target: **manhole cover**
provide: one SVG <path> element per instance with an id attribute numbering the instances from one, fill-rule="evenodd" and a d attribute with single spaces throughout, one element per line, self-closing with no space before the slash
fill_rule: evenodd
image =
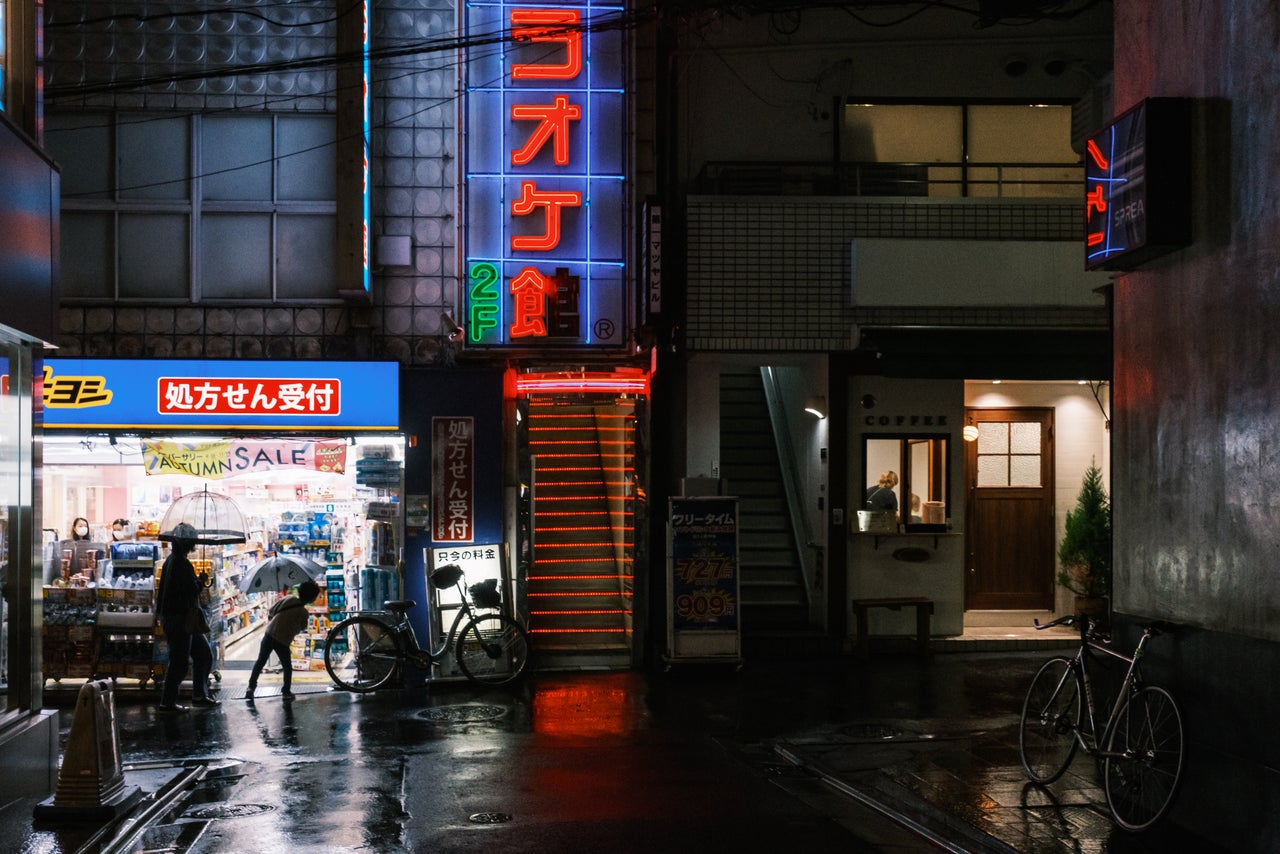
<path id="1" fill-rule="evenodd" d="M 498 705 L 480 704 L 461 704 L 435 707 L 418 712 L 419 716 L 428 721 L 435 723 L 463 723 L 490 721 L 506 716 L 507 708 Z"/>
<path id="2" fill-rule="evenodd" d="M 218 804 L 191 810 L 184 813 L 184 817 L 198 819 L 212 819 L 246 817 L 263 814 L 275 810 L 275 806 L 260 804 Z"/>
<path id="3" fill-rule="evenodd" d="M 871 723 L 873 724 L 855 724 L 846 726 L 840 729 L 842 734 L 854 739 L 877 740 L 888 740 L 904 736 L 904 731 L 900 728 L 884 724 Z"/>
<path id="4" fill-rule="evenodd" d="M 512 820 L 512 815 L 499 812 L 481 812 L 469 816 L 469 822 L 480 824 L 495 824 L 508 822 Z"/>

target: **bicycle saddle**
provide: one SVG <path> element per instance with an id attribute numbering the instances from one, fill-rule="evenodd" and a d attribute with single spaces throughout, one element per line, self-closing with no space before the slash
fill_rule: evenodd
<path id="1" fill-rule="evenodd" d="M 413 600 L 392 600 L 384 602 L 384 608 L 389 611 L 402 613 L 414 607 L 417 603 Z"/>

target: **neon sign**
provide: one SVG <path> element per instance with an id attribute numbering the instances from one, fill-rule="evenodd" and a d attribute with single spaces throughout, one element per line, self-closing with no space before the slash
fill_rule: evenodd
<path id="1" fill-rule="evenodd" d="M 623 6 L 584 0 L 544 5 L 540 0 L 478 0 L 467 5 L 466 29 L 473 37 L 503 31 L 511 34 L 498 53 L 488 44 L 471 50 L 467 64 L 466 242 L 465 330 L 468 347 L 622 347 L 627 321 L 625 263 L 625 28 L 596 26 L 602 21 L 622 14 Z"/>
<path id="2" fill-rule="evenodd" d="M 362 214 L 363 220 L 362 243 L 362 283 L 365 293 L 371 292 L 371 235 L 370 231 L 371 213 L 370 168 L 371 112 L 370 4 L 369 0 L 365 0 L 362 6 L 362 114 L 363 141 L 362 182 Z"/>
<path id="3" fill-rule="evenodd" d="M 1124 113 L 1087 141 L 1085 155 L 1086 269 L 1130 270 L 1153 258 L 1191 243 L 1190 152 L 1190 102 L 1185 99 L 1154 98 L 1144 101 Z"/>

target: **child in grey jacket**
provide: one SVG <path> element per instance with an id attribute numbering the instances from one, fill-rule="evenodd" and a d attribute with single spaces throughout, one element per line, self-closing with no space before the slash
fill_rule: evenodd
<path id="1" fill-rule="evenodd" d="M 286 596 L 273 605 L 269 612 L 270 619 L 263 635 L 258 656 L 251 673 L 245 698 L 252 702 L 259 677 L 273 651 L 283 666 L 283 683 L 282 698 L 292 699 L 291 685 L 292 671 L 290 659 L 290 645 L 294 636 L 306 627 L 309 617 L 306 606 L 315 601 L 320 593 L 320 588 L 314 581 L 308 580 L 299 585 L 297 595 Z"/>

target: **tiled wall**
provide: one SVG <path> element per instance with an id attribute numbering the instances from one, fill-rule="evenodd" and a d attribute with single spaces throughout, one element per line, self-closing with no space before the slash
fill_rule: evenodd
<path id="1" fill-rule="evenodd" d="M 411 265 L 374 270 L 372 306 L 218 307 L 64 305 L 60 318 L 63 355 L 240 358 L 341 358 L 370 356 L 423 365 L 453 354 L 442 329 L 441 313 L 454 312 L 457 299 L 457 58 L 455 52 L 425 50 L 374 63 L 372 150 L 373 234 L 411 237 Z M 108 5 L 67 0 L 48 1 L 46 87 L 49 111 L 83 108 L 182 111 L 335 111 L 335 78 L 332 65 L 291 69 L 277 65 L 332 55 L 336 49 L 333 19 L 348 4 L 289 4 L 251 0 L 235 7 L 253 13 L 203 12 L 179 4 L 145 2 Z M 374 45 L 380 49 L 425 42 L 456 31 L 454 4 L 448 0 L 387 0 L 376 5 L 372 19 Z M 182 76 L 170 82 L 113 92 L 81 88 L 97 82 L 166 75 Z M 219 66 L 264 63 L 278 66 L 252 75 L 210 76 Z"/>
<path id="2" fill-rule="evenodd" d="M 990 240 L 1078 240 L 1082 230 L 1081 206 L 1073 203 L 902 202 L 853 198 L 805 198 L 694 196 L 688 200 L 687 292 L 688 314 L 686 345 L 690 350 L 756 350 L 827 351 L 852 349 L 853 324 L 857 319 L 850 305 L 850 241 L 856 237 L 882 237 Z M 986 315 L 970 318 L 963 312 L 950 312 L 945 318 L 953 322 L 990 322 Z"/>

